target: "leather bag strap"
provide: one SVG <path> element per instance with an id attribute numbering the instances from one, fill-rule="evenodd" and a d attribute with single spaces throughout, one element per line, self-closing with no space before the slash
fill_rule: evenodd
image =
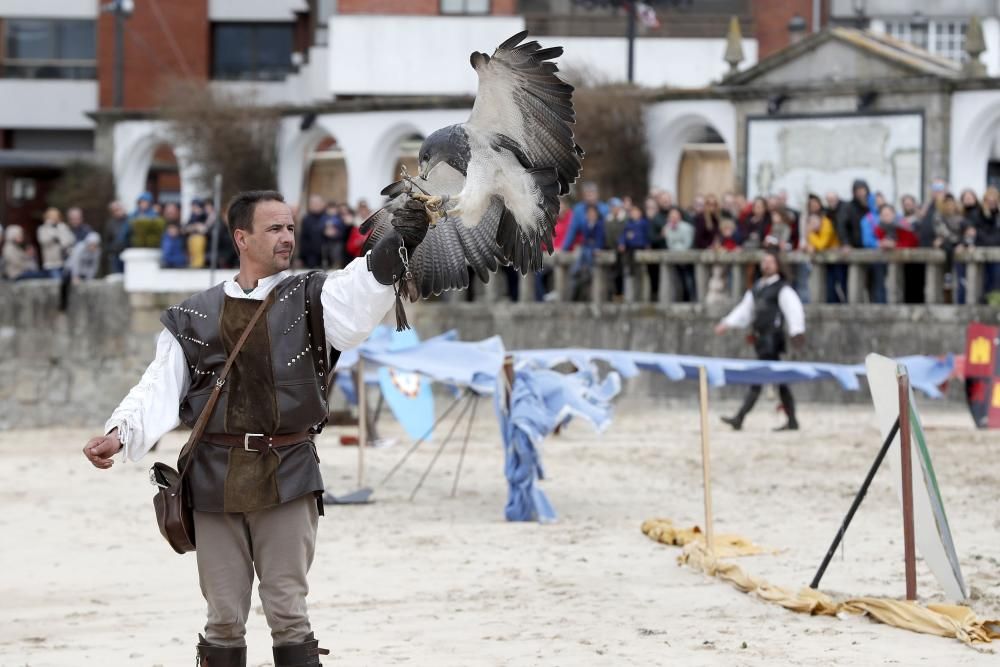
<path id="1" fill-rule="evenodd" d="M 271 293 L 261 303 L 230 353 L 222 370 L 216 380 L 215 386 L 192 430 L 191 435 L 183 450 L 187 450 L 187 459 L 179 477 L 179 481 L 185 477 L 193 460 L 193 455 L 216 404 L 229 372 L 236 358 L 249 336 L 254 327 L 271 302 Z"/>

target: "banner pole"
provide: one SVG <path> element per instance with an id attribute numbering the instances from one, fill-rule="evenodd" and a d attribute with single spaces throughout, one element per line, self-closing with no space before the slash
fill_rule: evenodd
<path id="1" fill-rule="evenodd" d="M 703 483 L 705 514 L 705 530 L 707 552 L 714 555 L 714 535 L 712 511 L 709 440 L 708 409 L 708 390 L 706 369 L 702 365 L 699 369 L 699 381 L 702 455 L 703 471 Z"/>
<path id="2" fill-rule="evenodd" d="M 906 588 L 906 600 L 916 600 L 916 587 L 912 474 L 912 463 L 909 394 L 909 379 L 905 367 L 901 366 L 897 369 L 901 462 L 905 576 Z"/>

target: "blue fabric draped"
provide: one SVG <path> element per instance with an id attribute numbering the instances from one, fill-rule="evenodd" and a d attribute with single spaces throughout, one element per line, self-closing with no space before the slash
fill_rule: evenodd
<path id="1" fill-rule="evenodd" d="M 504 514 L 507 520 L 550 522 L 556 519 L 555 511 L 538 482 L 544 478 L 544 469 L 541 462 L 540 449 L 543 440 L 557 428 L 576 416 L 586 421 L 599 431 L 607 427 L 611 418 L 611 400 L 621 390 L 620 378 L 617 373 L 611 372 L 602 382 L 598 382 L 596 374 L 588 368 L 572 374 L 563 374 L 533 365 L 517 368 L 508 411 L 505 404 L 506 390 L 502 387 L 494 395 L 494 406 L 499 421 L 505 456 L 505 471 L 509 492 Z"/>

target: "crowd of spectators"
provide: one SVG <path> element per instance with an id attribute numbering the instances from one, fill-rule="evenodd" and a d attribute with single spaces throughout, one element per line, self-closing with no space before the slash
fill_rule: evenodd
<path id="1" fill-rule="evenodd" d="M 853 249 L 936 248 L 946 251 L 945 291 L 955 303 L 965 303 L 965 265 L 954 261 L 954 249 L 964 246 L 1000 246 L 1000 192 L 991 185 L 981 199 L 969 188 L 955 196 L 941 178 L 931 182 L 931 199 L 921 205 L 915 195 L 904 194 L 898 202 L 889 202 L 881 192 L 873 192 L 864 180 L 853 181 L 850 199 L 841 199 L 837 192 L 809 193 L 803 211 L 789 206 L 787 191 L 749 200 L 739 193 L 697 195 L 689 208 L 678 206 L 669 190 L 653 189 L 641 203 L 628 197 L 612 197 L 602 200 L 594 183 L 581 184 L 579 203 L 561 210 L 556 226 L 555 249 L 566 252 L 580 249 L 570 271 L 574 299 L 588 298 L 596 250 L 615 251 L 617 259 L 608 288 L 611 299 L 621 300 L 629 281 L 637 281 L 639 270 L 649 271 L 654 297 L 658 284 L 659 265 L 636 265 L 634 251 L 643 249 L 733 251 L 739 249 L 765 249 L 842 254 L 846 263 L 827 263 L 826 302 L 847 302 L 847 256 Z M 681 301 L 709 300 L 725 293 L 726 272 L 716 266 L 708 285 L 709 295 L 697 295 L 693 265 L 678 265 L 676 270 Z M 923 302 L 924 264 L 905 264 L 905 302 Z M 886 264 L 871 263 L 866 288 L 871 303 L 886 303 Z M 788 276 L 804 300 L 809 300 L 808 279 L 812 268 L 809 262 L 787 267 Z M 983 295 L 1000 289 L 1000 263 L 986 265 Z M 551 293 L 551 280 L 543 274 L 536 285 L 536 294 Z M 754 266 L 747 267 L 748 281 L 753 279 Z"/>
<path id="2" fill-rule="evenodd" d="M 784 191 L 750 200 L 736 192 L 697 195 L 689 207 L 678 206 L 669 190 L 654 189 L 641 201 L 614 196 L 603 201 L 594 183 L 581 183 L 576 203 L 563 200 L 555 228 L 554 248 L 560 252 L 576 251 L 570 272 L 572 299 L 588 300 L 594 276 L 596 251 L 612 251 L 616 258 L 607 287 L 609 299 L 621 300 L 628 289 L 635 289 L 642 271 L 648 271 L 654 295 L 659 285 L 659 265 L 636 263 L 635 251 L 656 248 L 668 251 L 762 249 L 849 254 L 853 249 L 934 248 L 946 250 L 945 291 L 956 304 L 965 302 L 965 264 L 953 261 L 955 248 L 972 245 L 1000 246 L 1000 192 L 990 186 L 980 199 L 970 188 L 953 195 L 941 178 L 931 182 L 931 199 L 922 204 L 910 193 L 892 203 L 861 179 L 852 183 L 850 199 L 841 199 L 837 192 L 809 193 L 804 210 L 792 208 Z M 131 213 L 120 201 L 111 202 L 100 234 L 92 229 L 77 206 L 62 212 L 55 208 L 46 210 L 33 240 L 19 226 L 10 225 L 3 231 L 2 274 L 5 279 L 53 278 L 68 286 L 104 273 L 122 272 L 121 252 L 130 247 L 160 248 L 164 268 L 235 268 L 239 262 L 225 223 L 211 200 L 194 199 L 185 221 L 176 202 L 157 202 L 147 191 L 138 198 Z M 364 239 L 358 227 L 372 212 L 363 199 L 355 208 L 312 194 L 299 216 L 298 267 L 338 269 L 362 253 Z M 706 295 L 698 295 L 693 265 L 675 265 L 677 298 L 686 301 L 725 299 L 728 274 L 721 265 L 713 268 Z M 826 302 L 846 302 L 847 265 L 827 262 Z M 905 302 L 923 301 L 924 265 L 908 263 L 904 268 Z M 875 263 L 869 266 L 867 292 L 872 303 L 886 303 L 886 264 Z M 807 301 L 810 263 L 794 264 L 789 278 Z M 535 275 L 536 299 L 551 298 L 554 285 L 550 270 Z M 1000 288 L 1000 264 L 986 265 L 984 295 Z M 508 297 L 517 300 L 520 281 L 514 270 L 506 271 Z M 747 281 L 753 281 L 753 264 L 747 266 Z"/>

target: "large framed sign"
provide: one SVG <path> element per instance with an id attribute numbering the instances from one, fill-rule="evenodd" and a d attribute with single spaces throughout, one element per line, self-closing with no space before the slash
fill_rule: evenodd
<path id="1" fill-rule="evenodd" d="M 744 177 L 745 192 L 749 198 L 787 191 L 790 206 L 803 209 L 809 193 L 823 194 L 833 190 L 845 201 L 851 198 L 851 185 L 856 178 L 866 180 L 872 192 L 881 191 L 889 202 L 898 207 L 902 195 L 911 194 L 921 201 L 923 188 L 924 116 L 922 111 L 903 112 L 770 116 L 748 116 L 746 124 L 746 163 Z"/>

